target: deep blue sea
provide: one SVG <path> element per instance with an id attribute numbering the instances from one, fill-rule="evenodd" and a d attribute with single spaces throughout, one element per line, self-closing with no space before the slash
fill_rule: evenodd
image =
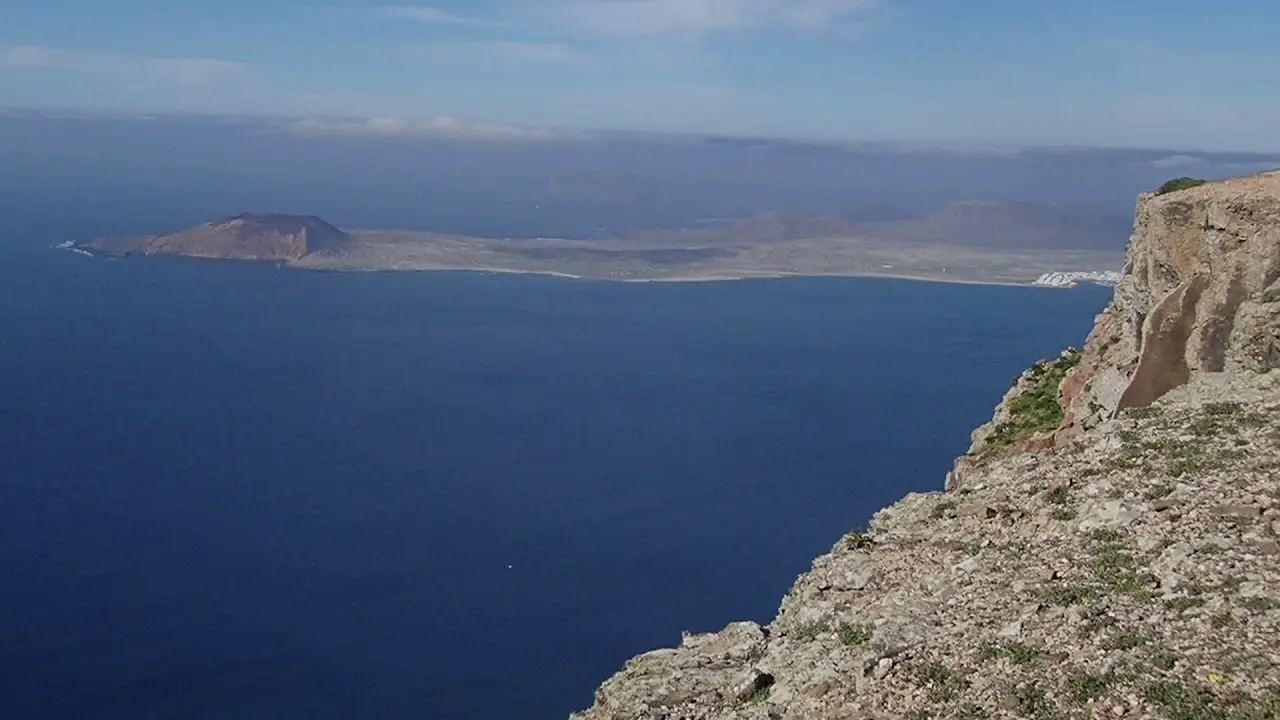
<path id="1" fill-rule="evenodd" d="M 0 248 L 0 715 L 8 719 L 559 718 L 590 703 L 593 688 L 636 652 L 677 643 L 681 629 L 714 630 L 735 619 L 769 620 L 793 578 L 847 531 L 908 491 L 934 489 L 1019 369 L 1082 339 L 1110 292 L 1092 287 L 1069 292 L 867 279 L 800 279 L 688 284 L 615 284 L 540 277 L 457 273 L 346 275 L 282 270 L 266 265 L 170 260 L 106 260 L 16 243 Z"/>

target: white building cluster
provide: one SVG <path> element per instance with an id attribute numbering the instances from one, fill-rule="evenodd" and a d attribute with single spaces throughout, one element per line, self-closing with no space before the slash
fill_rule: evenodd
<path id="1" fill-rule="evenodd" d="M 1073 287 L 1082 282 L 1113 286 L 1117 284 L 1121 278 L 1121 273 L 1114 271 L 1074 271 L 1072 272 L 1050 272 L 1042 275 L 1034 281 L 1034 285 L 1058 287 Z"/>

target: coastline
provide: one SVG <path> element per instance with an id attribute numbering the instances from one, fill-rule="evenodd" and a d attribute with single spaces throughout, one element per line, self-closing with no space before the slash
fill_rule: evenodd
<path id="1" fill-rule="evenodd" d="M 946 278 L 928 275 L 914 275 L 903 273 L 813 272 L 744 272 L 736 274 L 714 275 L 696 275 L 642 278 L 625 278 L 582 275 L 550 270 L 501 268 L 495 267 L 419 267 L 397 268 L 345 268 L 323 267 L 286 263 L 285 267 L 295 270 L 344 273 L 407 273 L 458 272 L 488 274 L 538 275 L 571 280 L 602 282 L 642 284 L 651 283 L 700 283 L 787 279 L 792 278 L 871 278 L 965 285 L 979 285 L 1038 288 L 1059 290 L 1072 289 L 1066 286 L 1039 285 L 1031 281 L 1021 282 L 1006 280 L 985 280 L 969 278 Z"/>
<path id="2" fill-rule="evenodd" d="M 801 278 L 872 278 L 963 285 L 980 285 L 1068 290 L 1071 286 L 1037 284 L 1032 280 L 1022 281 L 983 279 L 968 277 L 943 277 L 923 274 L 867 272 L 828 272 L 744 271 L 722 274 L 699 274 L 658 277 L 614 277 L 578 274 L 546 269 L 524 269 L 497 267 L 428 266 L 424 265 L 404 267 L 346 267 L 306 263 L 305 259 L 281 262 L 243 258 L 224 258 L 187 255 L 169 255 L 173 257 L 196 260 L 220 260 L 233 259 L 254 262 L 271 262 L 286 269 L 314 272 L 337 273 L 410 273 L 459 272 L 488 274 L 537 275 L 572 280 L 621 283 L 698 283 Z M 116 257 L 116 254 L 77 244 L 67 246 L 60 244 L 53 247 L 93 257 Z"/>

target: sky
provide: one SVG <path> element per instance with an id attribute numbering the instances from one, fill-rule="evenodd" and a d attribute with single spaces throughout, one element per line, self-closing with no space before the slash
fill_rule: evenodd
<path id="1" fill-rule="evenodd" d="M 1279 46 L 1280 4 L 1256 0 L 1071 0 L 475 0 L 433 0 L 428 4 L 350 0 L 39 0 L 0 0 L 0 105 L 146 114 L 168 112 L 280 116 L 300 119 L 298 127 L 320 132 L 402 135 L 416 133 L 528 139 L 599 129 L 869 141 L 1090 145 L 1272 152 L 1280 150 Z"/>

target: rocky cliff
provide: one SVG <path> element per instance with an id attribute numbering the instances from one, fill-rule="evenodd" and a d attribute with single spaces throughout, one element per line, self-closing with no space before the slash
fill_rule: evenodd
<path id="1" fill-rule="evenodd" d="M 1280 174 L 1273 173 L 1140 198 L 1122 282 L 1085 344 L 1023 372 L 947 479 L 947 492 L 913 494 L 876 514 L 866 532 L 852 532 L 795 581 L 771 624 L 733 623 L 718 633 L 685 635 L 679 646 L 638 656 L 602 685 L 580 720 L 765 718 L 1280 718 L 1280 453 L 1280 291 Z"/>
<path id="2" fill-rule="evenodd" d="M 93 248 L 107 252 L 149 255 L 176 255 L 206 258 L 293 261 L 316 252 L 340 250 L 349 240 L 349 235 L 317 217 L 304 215 L 245 213 L 208 222 L 174 233 L 122 238 L 103 238 L 88 244 Z"/>
<path id="3" fill-rule="evenodd" d="M 975 430 L 969 452 L 958 460 L 946 485 L 954 489 L 982 456 L 1001 451 L 1022 451 L 1062 446 L 1126 408 L 1145 406 L 1202 372 L 1267 372 L 1280 366 L 1280 171 L 1208 184 L 1162 195 L 1144 194 L 1139 199 L 1124 269 L 1111 304 L 1097 319 L 1081 353 L 1069 352 L 1070 369 L 1054 362 L 1060 382 L 1036 388 L 1042 363 L 1021 376 L 1001 403 L 992 422 Z M 1036 423 L 1032 414 L 1021 413 L 1022 427 L 1010 426 L 1008 414 L 1034 396 L 1046 400 Z M 1060 395 L 1053 403 L 1045 394 Z"/>

